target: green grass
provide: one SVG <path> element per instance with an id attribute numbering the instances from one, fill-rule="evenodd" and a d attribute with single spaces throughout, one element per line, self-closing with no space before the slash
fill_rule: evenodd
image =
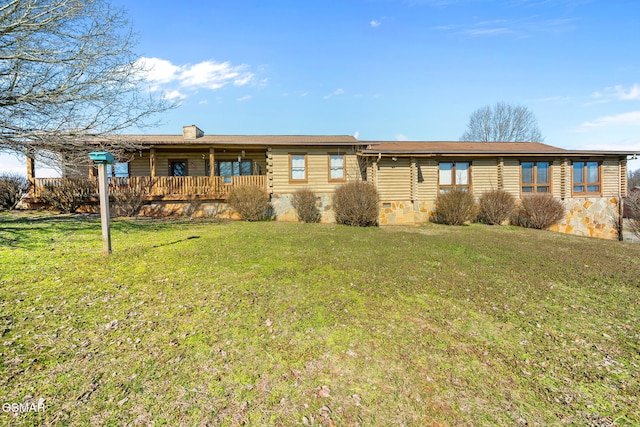
<path id="1" fill-rule="evenodd" d="M 0 403 L 45 401 L 46 411 L 15 416 L 0 411 L 0 425 L 279 425 L 412 426 L 437 425 L 640 425 L 640 245 L 591 239 L 511 227 L 427 225 L 419 228 L 357 228 L 320 224 L 120 220 L 112 222 L 113 255 L 102 257 L 99 220 L 92 218 L 0 213 Z"/>

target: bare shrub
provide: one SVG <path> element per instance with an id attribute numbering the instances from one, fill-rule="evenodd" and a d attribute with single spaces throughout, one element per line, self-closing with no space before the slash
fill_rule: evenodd
<path id="1" fill-rule="evenodd" d="M 114 213 L 116 216 L 127 217 L 131 217 L 137 215 L 140 211 L 146 200 L 147 190 L 141 186 L 117 186 L 110 192 Z"/>
<path id="2" fill-rule="evenodd" d="M 628 218 L 628 223 L 632 232 L 636 237 L 640 238 L 640 192 L 635 191 L 630 193 L 628 197 L 625 200 L 625 212 L 627 212 Z"/>
<path id="3" fill-rule="evenodd" d="M 41 193 L 41 198 L 55 209 L 63 213 L 74 213 L 83 205 L 87 204 L 97 193 L 96 182 L 83 178 L 67 178 L 60 181 L 55 185 L 49 185 L 45 186 Z"/>
<path id="4" fill-rule="evenodd" d="M 233 189 L 229 195 L 227 202 L 231 208 L 238 212 L 242 219 L 248 221 L 259 221 L 269 218 L 272 210 L 268 193 L 263 188 L 253 185 L 242 185 Z"/>
<path id="5" fill-rule="evenodd" d="M 22 197 L 29 189 L 29 183 L 26 177 L 16 174 L 2 174 L 0 177 L 0 209 L 10 210 L 14 209 L 20 201 Z"/>
<path id="6" fill-rule="evenodd" d="M 335 214 L 336 223 L 353 226 L 372 226 L 377 225 L 379 213 L 379 196 L 376 188 L 372 184 L 365 182 L 354 181 L 345 184 L 337 188 L 333 198 L 333 207 Z"/>
<path id="7" fill-rule="evenodd" d="M 449 191 L 451 192 L 442 193 L 437 196 L 435 204 L 435 221 L 439 223 L 450 225 L 462 225 L 466 222 L 475 218 L 477 210 L 475 200 L 472 194 L 466 191 Z"/>
<path id="8" fill-rule="evenodd" d="M 302 189 L 298 189 L 293 195 L 292 204 L 296 211 L 299 221 L 306 223 L 319 223 L 321 215 L 316 204 L 316 196 L 314 192 L 306 187 Z"/>
<path id="9" fill-rule="evenodd" d="M 516 206 L 514 196 L 510 193 L 503 190 L 492 190 L 482 194 L 479 200 L 479 220 L 484 223 L 492 225 L 499 225 L 510 218 Z"/>
<path id="10" fill-rule="evenodd" d="M 194 198 L 185 203 L 182 215 L 188 217 L 189 220 L 193 220 L 198 212 L 202 207 L 203 203 L 202 199 Z"/>
<path id="11" fill-rule="evenodd" d="M 622 216 L 620 215 L 613 215 L 611 218 L 610 223 L 612 227 L 615 231 L 619 241 L 623 241 L 624 239 L 623 231 L 624 229 L 624 220 Z"/>
<path id="12" fill-rule="evenodd" d="M 541 193 L 527 196 L 522 199 L 516 222 L 519 225 L 529 228 L 542 229 L 546 229 L 560 221 L 565 216 L 565 208 L 562 202 L 556 199 L 549 193 Z"/>

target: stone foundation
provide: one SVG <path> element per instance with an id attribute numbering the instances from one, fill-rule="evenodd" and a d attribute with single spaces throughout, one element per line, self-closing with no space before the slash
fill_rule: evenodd
<path id="1" fill-rule="evenodd" d="M 271 203 L 275 212 L 276 220 L 281 221 L 298 221 L 297 214 L 295 209 L 292 204 L 293 194 L 272 194 Z M 316 193 L 316 205 L 320 211 L 321 217 L 320 222 L 325 223 L 331 223 L 335 222 L 335 216 L 331 204 L 333 193 Z"/>
<path id="2" fill-rule="evenodd" d="M 381 201 L 379 225 L 418 225 L 428 221 L 434 206 L 432 202 L 418 201 Z"/>
<path id="3" fill-rule="evenodd" d="M 572 198 L 563 200 L 566 210 L 565 218 L 557 224 L 550 227 L 551 231 L 583 236 L 617 240 L 619 235 L 615 225 L 619 214 L 618 198 L 590 197 L 588 198 Z M 138 215 L 152 217 L 177 217 L 241 219 L 224 201 L 188 201 L 187 202 L 175 201 L 152 201 L 143 206 Z M 434 202 L 418 201 L 381 201 L 380 208 L 379 225 L 420 225 L 430 220 L 434 209 Z M 271 201 L 275 214 L 275 219 L 279 221 L 298 221 L 296 212 L 291 203 L 294 194 L 274 194 Z M 316 204 L 321 213 L 321 223 L 335 223 L 335 216 L 331 205 L 332 193 L 318 193 Z M 81 207 L 80 212 L 99 212 L 99 206 L 95 203 Z M 47 208 L 47 206 L 30 204 L 27 208 Z"/>
<path id="4" fill-rule="evenodd" d="M 207 201 L 193 201 L 189 202 L 173 201 L 152 201 L 142 207 L 138 216 L 155 217 L 180 217 L 205 218 L 234 219 L 240 219 L 238 214 L 228 207 L 226 203 L 222 201 Z"/>
<path id="5" fill-rule="evenodd" d="M 618 198 L 593 197 L 588 198 L 577 198 L 565 199 L 566 214 L 564 220 L 550 228 L 550 230 L 570 234 L 592 237 L 616 240 L 618 239 L 618 231 L 615 226 L 615 222 L 619 214 Z"/>

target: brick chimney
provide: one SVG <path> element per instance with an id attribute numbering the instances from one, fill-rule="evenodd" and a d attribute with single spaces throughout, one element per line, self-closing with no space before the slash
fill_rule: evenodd
<path id="1" fill-rule="evenodd" d="M 183 126 L 183 138 L 186 140 L 194 140 L 203 136 L 204 136 L 204 132 L 195 125 L 191 125 L 189 126 Z"/>

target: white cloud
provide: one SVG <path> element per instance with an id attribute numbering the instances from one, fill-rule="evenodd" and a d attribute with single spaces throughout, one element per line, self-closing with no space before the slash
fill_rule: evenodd
<path id="1" fill-rule="evenodd" d="M 353 136 L 355 137 L 353 138 L 359 139 L 360 133 L 359 131 L 356 131 Z"/>
<path id="2" fill-rule="evenodd" d="M 605 100 L 602 102 L 607 102 L 611 99 L 620 100 L 640 100 L 640 85 L 636 83 L 628 89 L 620 85 L 605 88 L 604 91 L 597 91 L 592 94 L 592 97 L 596 99 Z"/>
<path id="3" fill-rule="evenodd" d="M 510 34 L 515 32 L 509 28 L 503 27 L 499 27 L 497 28 L 473 29 L 465 31 L 465 33 L 471 36 L 488 36 L 497 35 Z"/>
<path id="4" fill-rule="evenodd" d="M 337 96 L 342 95 L 346 92 L 341 88 L 339 88 L 330 94 L 324 96 L 324 99 L 328 99 L 334 96 Z"/>
<path id="5" fill-rule="evenodd" d="M 238 102 L 245 102 L 251 99 L 253 97 L 250 95 L 247 95 L 240 97 L 236 99 Z"/>
<path id="6" fill-rule="evenodd" d="M 381 24 L 381 22 L 376 20 L 371 20 L 370 22 L 370 26 L 374 28 L 376 28 L 380 26 Z"/>
<path id="7" fill-rule="evenodd" d="M 165 98 L 169 100 L 181 100 L 186 98 L 188 96 L 183 93 L 177 90 L 173 90 L 169 92 L 167 92 L 164 96 Z"/>
<path id="8" fill-rule="evenodd" d="M 435 30 L 449 32 L 471 37 L 480 37 L 503 36 L 507 35 L 517 37 L 529 37 L 536 34 L 545 33 L 557 33 L 571 31 L 575 29 L 575 19 L 571 18 L 567 19 L 556 19 L 542 20 L 536 16 L 528 18 L 508 20 L 504 19 L 477 20 L 477 17 L 473 17 L 473 21 L 461 24 L 448 24 L 431 27 Z"/>
<path id="9" fill-rule="evenodd" d="M 243 86 L 250 83 L 253 79 L 254 78 L 254 74 L 249 72 L 247 72 L 237 78 L 233 81 L 234 86 Z M 266 85 L 266 79 L 264 79 L 259 83 L 262 85 Z"/>
<path id="10" fill-rule="evenodd" d="M 636 100 L 640 100 L 640 86 L 636 82 L 628 91 L 621 86 L 614 86 L 613 89 L 620 100 L 625 101 Z"/>
<path id="11" fill-rule="evenodd" d="M 640 126 L 640 111 L 634 111 L 632 112 L 624 113 L 616 115 L 600 117 L 592 121 L 587 122 L 583 122 L 580 126 L 580 130 L 585 130 L 602 127 L 609 126 Z"/>
<path id="12" fill-rule="evenodd" d="M 168 91 L 167 98 L 172 99 L 184 99 L 187 95 L 177 90 L 179 88 L 192 90 L 205 89 L 215 90 L 227 85 L 244 86 L 254 81 L 255 74 L 249 71 L 247 64 L 233 65 L 229 62 L 218 62 L 211 60 L 201 62 L 194 64 L 176 65 L 166 59 L 141 57 L 137 62 L 144 71 L 144 77 L 150 84 L 150 90 L 154 91 L 163 90 Z"/>
<path id="13" fill-rule="evenodd" d="M 399 134 L 395 135 L 395 140 L 398 141 L 408 141 L 409 139 L 406 135 L 402 134 Z"/>
<path id="14" fill-rule="evenodd" d="M 161 84 L 170 82 L 178 78 L 178 75 L 181 68 L 173 64 L 169 61 L 158 58 L 149 58 L 143 57 L 137 61 L 139 66 L 143 69 L 146 75 L 145 78 L 149 81 L 155 84 Z"/>

